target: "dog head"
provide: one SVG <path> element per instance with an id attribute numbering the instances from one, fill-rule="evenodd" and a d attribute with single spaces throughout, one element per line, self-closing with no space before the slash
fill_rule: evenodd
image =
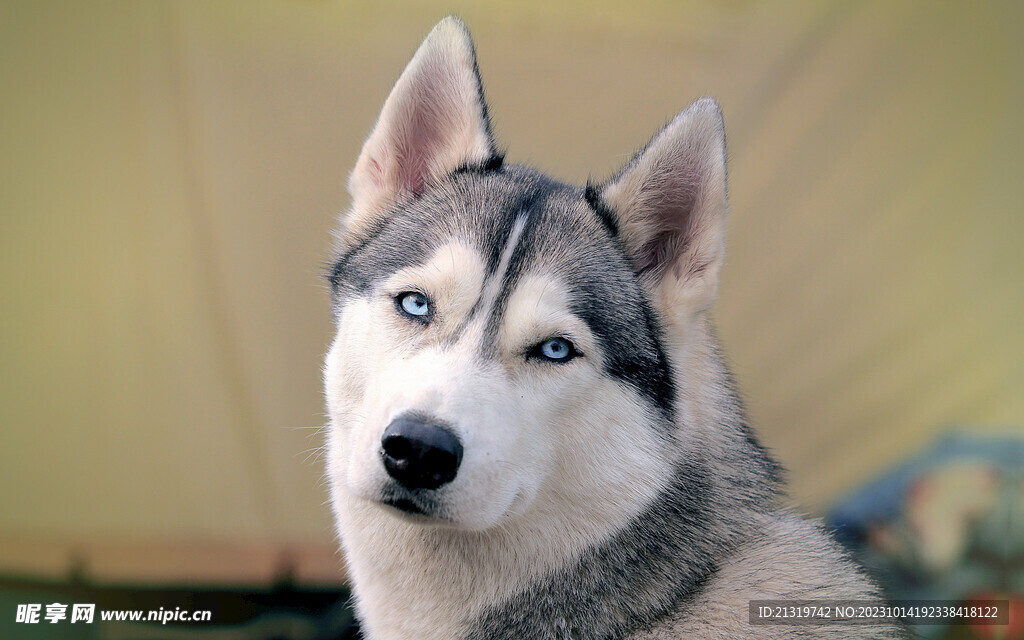
<path id="1" fill-rule="evenodd" d="M 328 469 L 335 503 L 349 499 L 405 521 L 475 530 L 582 506 L 607 513 L 628 512 L 658 489 L 680 454 L 674 444 L 678 404 L 677 377 L 687 373 L 673 367 L 671 354 L 713 299 L 722 258 L 726 202 L 723 128 L 719 109 L 711 99 L 700 99 L 676 117 L 610 181 L 581 188 L 558 183 L 528 168 L 504 164 L 494 144 L 470 35 L 460 21 L 449 17 L 434 27 L 396 83 L 349 179 L 352 207 L 342 219 L 337 257 L 329 273 L 338 332 L 325 361 L 326 394 L 330 419 Z"/>

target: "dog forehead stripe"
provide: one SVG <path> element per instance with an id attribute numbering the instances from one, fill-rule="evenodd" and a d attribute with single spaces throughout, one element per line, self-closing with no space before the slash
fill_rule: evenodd
<path id="1" fill-rule="evenodd" d="M 480 317 L 487 318 L 497 302 L 508 271 L 512 256 L 523 236 L 523 232 L 530 215 L 525 211 L 521 211 L 516 217 L 500 257 L 498 265 L 494 272 L 485 283 L 481 293 L 480 302 Z"/>

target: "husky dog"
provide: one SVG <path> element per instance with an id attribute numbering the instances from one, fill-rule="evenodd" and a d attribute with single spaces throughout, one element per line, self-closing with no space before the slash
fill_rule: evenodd
<path id="1" fill-rule="evenodd" d="M 723 121 L 716 102 L 703 97 L 679 114 L 610 180 L 581 187 L 564 185 L 526 167 L 506 164 L 494 143 L 470 35 L 459 19 L 448 17 L 432 30 L 396 83 L 348 181 L 352 207 L 342 219 L 337 254 L 329 275 L 338 330 L 325 362 L 326 396 L 329 414 L 328 469 L 333 507 L 364 634 L 371 640 L 613 639 L 838 637 L 897 637 L 895 626 L 778 626 L 750 624 L 747 605 L 751 599 L 874 599 L 875 589 L 816 523 L 802 519 L 778 506 L 779 469 L 749 430 L 707 316 L 721 271 L 727 202 Z"/>

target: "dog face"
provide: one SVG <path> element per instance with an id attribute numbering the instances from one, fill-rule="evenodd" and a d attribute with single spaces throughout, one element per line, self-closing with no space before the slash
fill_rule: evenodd
<path id="1" fill-rule="evenodd" d="M 721 233 L 725 210 L 724 154 L 719 111 L 712 101 L 699 101 L 681 114 L 614 178 L 599 187 L 578 188 L 559 184 L 526 167 L 506 166 L 495 151 L 469 35 L 456 19 L 446 19 L 429 35 L 396 84 L 349 180 L 353 206 L 342 221 L 339 252 L 330 276 L 338 332 L 325 362 L 326 393 L 330 420 L 328 468 L 335 505 L 353 502 L 411 523 L 482 531 L 521 518 L 539 518 L 580 505 L 593 505 L 605 514 L 631 511 L 680 457 L 674 442 L 679 395 L 667 348 L 711 300 L 722 256 Z"/>
<path id="2" fill-rule="evenodd" d="M 472 528 L 490 527 L 506 515 L 528 509 L 545 480 L 555 472 L 579 476 L 585 466 L 613 476 L 632 450 L 647 457 L 665 432 L 652 426 L 667 397 L 668 371 L 651 317 L 625 258 L 579 192 L 523 170 L 463 171 L 392 212 L 387 225 L 338 264 L 337 285 L 339 333 L 328 357 L 327 384 L 332 418 L 347 489 L 363 499 L 382 501 L 414 515 L 424 515 Z M 462 451 L 453 480 L 435 487 L 389 470 L 383 444 L 388 428 L 411 417 L 420 424 L 443 429 L 455 437 Z M 625 451 L 609 451 L 612 430 L 637 430 Z"/>

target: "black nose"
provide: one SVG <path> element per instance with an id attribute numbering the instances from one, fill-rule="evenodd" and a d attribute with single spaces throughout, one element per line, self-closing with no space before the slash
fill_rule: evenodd
<path id="1" fill-rule="evenodd" d="M 391 477 L 408 489 L 435 489 L 453 480 L 456 476 L 463 452 L 462 445 L 451 431 L 421 416 L 409 415 L 396 418 L 386 429 L 382 438 L 382 457 L 385 468 Z"/>

